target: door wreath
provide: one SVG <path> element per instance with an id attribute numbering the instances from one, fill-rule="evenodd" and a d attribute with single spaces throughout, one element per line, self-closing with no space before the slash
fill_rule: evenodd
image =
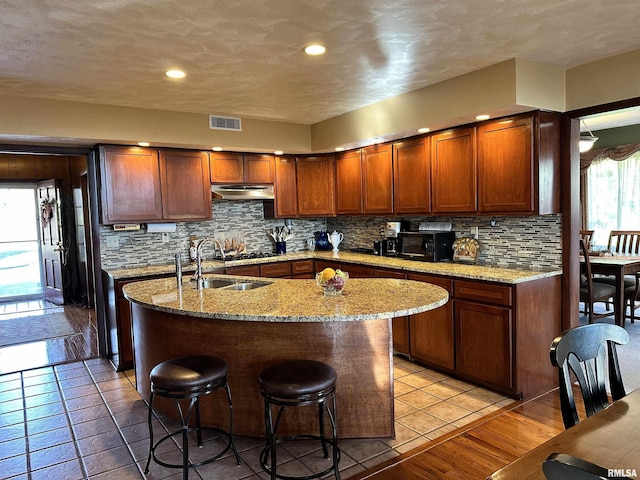
<path id="1" fill-rule="evenodd" d="M 55 203 L 55 199 L 46 198 L 41 201 L 40 205 L 42 225 L 44 229 L 53 217 L 53 206 Z"/>

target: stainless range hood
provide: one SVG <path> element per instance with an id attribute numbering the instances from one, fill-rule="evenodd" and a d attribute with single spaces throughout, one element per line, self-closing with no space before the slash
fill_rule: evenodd
<path id="1" fill-rule="evenodd" d="M 259 200 L 274 199 L 274 194 L 273 185 L 251 185 L 243 184 L 241 185 L 235 184 L 229 185 L 212 185 L 211 188 L 213 200 Z"/>

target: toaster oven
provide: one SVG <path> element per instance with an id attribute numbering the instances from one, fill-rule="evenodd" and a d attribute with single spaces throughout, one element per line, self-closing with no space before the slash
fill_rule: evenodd
<path id="1" fill-rule="evenodd" d="M 421 231 L 419 232 L 399 232 L 398 234 L 400 251 L 399 256 L 404 258 L 432 262 L 438 262 L 452 260 L 453 256 L 453 250 L 452 246 L 455 240 L 455 232 L 451 231 Z"/>

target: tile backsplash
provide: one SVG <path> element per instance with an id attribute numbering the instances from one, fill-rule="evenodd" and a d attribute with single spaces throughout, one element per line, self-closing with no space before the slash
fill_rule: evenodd
<path id="1" fill-rule="evenodd" d="M 214 202 L 212 206 L 213 220 L 204 222 L 187 222 L 177 223 L 176 231 L 168 234 L 168 241 L 163 242 L 163 235 L 159 233 L 149 233 L 145 230 L 116 232 L 109 226 L 100 226 L 100 240 L 102 269 L 113 269 L 168 264 L 173 263 L 175 253 L 182 253 L 183 262 L 187 262 L 191 235 L 199 238 L 233 232 L 241 232 L 244 236 L 248 252 L 275 251 L 274 241 L 267 234 L 272 228 L 284 226 L 284 219 L 264 219 L 262 201 L 229 201 L 225 202 Z M 451 221 L 458 237 L 469 236 L 478 228 L 478 238 L 482 246 L 479 263 L 504 267 L 515 267 L 533 269 L 561 269 L 561 215 L 524 217 L 406 217 L 411 223 L 411 228 L 417 230 L 420 221 Z M 311 238 L 315 231 L 338 230 L 344 234 L 341 250 L 359 247 L 370 248 L 373 241 L 379 237 L 379 230 L 387 220 L 398 220 L 398 218 L 349 216 L 345 217 L 306 219 L 293 219 L 292 236 L 287 243 L 287 252 L 297 252 L 306 249 L 306 239 Z M 213 248 L 205 245 L 204 259 L 213 258 Z M 489 226 L 492 219 L 496 226 Z"/>

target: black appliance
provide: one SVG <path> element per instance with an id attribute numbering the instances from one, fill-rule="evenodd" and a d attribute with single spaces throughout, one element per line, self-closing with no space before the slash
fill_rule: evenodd
<path id="1" fill-rule="evenodd" d="M 397 234 L 400 241 L 398 247 L 399 249 L 398 256 L 403 258 L 433 262 L 439 262 L 453 259 L 453 250 L 452 246 L 455 240 L 455 232 L 451 231 L 421 231 L 419 232 L 401 232 Z"/>

